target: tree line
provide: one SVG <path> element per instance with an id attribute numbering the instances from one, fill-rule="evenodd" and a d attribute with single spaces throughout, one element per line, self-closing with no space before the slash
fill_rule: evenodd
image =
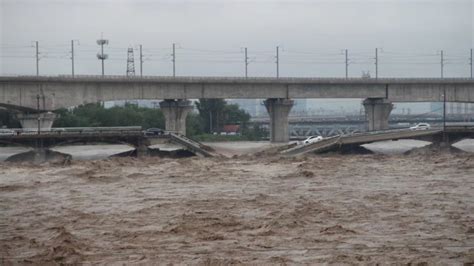
<path id="1" fill-rule="evenodd" d="M 140 126 L 145 129 L 150 128 L 165 128 L 165 119 L 161 110 L 152 108 L 141 107 L 136 104 L 127 103 L 123 106 L 115 106 L 110 108 L 106 108 L 100 103 L 93 103 L 67 109 L 63 108 L 55 111 L 60 116 L 54 122 L 53 127 L 100 127 L 123 126 Z M 203 135 L 210 135 L 221 132 L 225 125 L 236 124 L 240 125 L 240 132 L 244 139 L 256 140 L 262 138 L 265 134 L 260 128 L 249 125 L 250 115 L 236 104 L 230 104 L 221 99 L 200 99 L 194 103 L 198 112 L 191 112 L 187 117 L 186 123 L 188 136 L 202 138 Z M 13 113 L 8 110 L 0 110 L 0 127 L 17 128 L 21 126 Z"/>

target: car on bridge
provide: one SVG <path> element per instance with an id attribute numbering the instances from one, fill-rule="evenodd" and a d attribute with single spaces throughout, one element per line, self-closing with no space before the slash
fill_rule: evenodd
<path id="1" fill-rule="evenodd" d="M 414 126 L 410 127 L 410 130 L 427 130 L 431 129 L 431 128 L 430 124 L 426 123 L 419 123 Z"/>
<path id="2" fill-rule="evenodd" d="M 149 128 L 144 132 L 145 136 L 156 136 L 165 134 L 165 131 L 163 129 L 157 128 Z"/>
<path id="3" fill-rule="evenodd" d="M 321 136 L 311 136 L 309 137 L 302 142 L 305 146 L 305 144 L 309 144 L 321 141 L 322 139 L 323 141 L 323 137 Z"/>

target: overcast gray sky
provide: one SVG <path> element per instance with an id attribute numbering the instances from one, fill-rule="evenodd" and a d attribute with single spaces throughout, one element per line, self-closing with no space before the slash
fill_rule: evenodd
<path id="1" fill-rule="evenodd" d="M 41 55 L 40 74 L 71 74 L 69 54 L 71 39 L 80 40 L 76 47 L 76 74 L 100 74 L 100 63 L 94 56 L 99 50 L 96 40 L 102 35 L 111 42 L 105 50 L 111 57 L 106 62 L 106 74 L 124 75 L 126 70 L 126 58 L 127 48 L 143 44 L 144 58 L 144 75 L 170 75 L 172 70 L 170 53 L 172 42 L 177 43 L 177 75 L 213 76 L 217 75 L 240 76 L 244 74 L 244 56 L 241 47 L 248 47 L 250 61 L 249 76 L 275 76 L 275 46 L 280 45 L 281 76 L 344 76 L 344 57 L 341 50 L 349 48 L 350 76 L 359 77 L 364 70 L 374 75 L 374 51 L 376 47 L 383 49 L 379 54 L 380 65 L 379 70 L 380 76 L 431 76 L 436 77 L 440 76 L 439 51 L 443 48 L 446 58 L 445 76 L 469 76 L 469 49 L 474 46 L 474 0 L 319 0 L 299 0 L 294 1 L 268 0 L 241 1 L 159 0 L 0 0 L 0 73 L 5 74 L 35 74 L 35 62 L 32 41 L 39 41 Z M 136 71 L 139 71 L 138 50 L 135 50 Z"/>

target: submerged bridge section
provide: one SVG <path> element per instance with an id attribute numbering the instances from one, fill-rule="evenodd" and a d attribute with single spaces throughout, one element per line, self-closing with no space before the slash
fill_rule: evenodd
<path id="1" fill-rule="evenodd" d="M 450 143 L 453 143 L 462 139 L 462 138 L 473 137 L 474 135 L 474 127 L 470 126 L 455 126 L 447 128 L 444 133 L 442 128 L 435 128 L 428 130 L 388 130 L 384 131 L 360 133 L 351 135 L 343 135 L 330 137 L 318 142 L 304 145 L 299 145 L 283 151 L 280 153 L 287 156 L 294 156 L 309 153 L 321 153 L 331 150 L 335 150 L 354 145 L 360 145 L 380 141 L 404 139 L 415 139 L 436 142 L 446 141 Z"/>
<path id="2" fill-rule="evenodd" d="M 182 135 L 177 134 L 173 133 L 169 133 L 168 135 L 171 141 L 178 144 L 182 145 L 183 147 L 199 156 L 208 157 L 215 157 L 218 155 L 217 154 L 213 152 L 211 148 L 207 146 L 195 141 L 188 138 Z"/>
<path id="3" fill-rule="evenodd" d="M 136 150 L 137 156 L 144 156 L 148 154 L 149 146 L 165 141 L 178 145 L 184 149 L 189 151 L 199 156 L 208 157 L 213 157 L 217 155 L 210 148 L 197 142 L 178 134 L 172 133 L 166 133 L 161 135 L 151 136 L 146 136 L 142 130 L 132 127 L 127 129 L 109 128 L 68 128 L 66 132 L 64 129 L 38 133 L 34 131 L 23 131 L 20 129 L 12 130 L 13 134 L 0 134 L 0 143 L 10 145 L 19 145 L 33 148 L 36 152 L 41 153 L 53 147 L 63 145 L 82 143 L 106 143 L 123 144 L 133 146 Z"/>
<path id="4" fill-rule="evenodd" d="M 23 127 L 27 127 L 39 117 L 42 127 L 50 127 L 55 116 L 49 115 L 40 116 L 34 112 L 54 111 L 59 108 L 70 107 L 88 103 L 119 100 L 162 99 L 160 106 L 165 117 L 167 130 L 184 134 L 186 117 L 192 106 L 188 99 L 212 98 L 221 99 L 266 99 L 264 103 L 270 116 L 271 140 L 275 142 L 285 142 L 289 141 L 288 115 L 293 105 L 293 99 L 322 98 L 354 98 L 365 99 L 363 103 L 369 130 L 372 131 L 388 129 L 388 118 L 393 107 L 392 102 L 474 102 L 474 79 L 396 79 L 380 78 L 376 79 L 312 78 L 247 78 L 213 77 L 168 77 L 78 76 L 73 78 L 68 76 L 45 77 L 27 76 L 16 76 L 14 77 L 0 77 L 0 106 L 32 113 L 19 116 Z"/>

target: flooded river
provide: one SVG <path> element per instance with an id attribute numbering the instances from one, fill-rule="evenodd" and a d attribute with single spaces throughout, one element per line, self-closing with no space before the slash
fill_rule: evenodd
<path id="1" fill-rule="evenodd" d="M 152 157 L 142 159 L 124 158 L 93 160 L 98 154 L 75 147 L 68 151 L 88 160 L 73 160 L 70 165 L 15 163 L 0 163 L 0 265 L 21 264 L 146 264 L 167 263 L 205 265 L 244 264 L 373 264 L 380 263 L 457 265 L 474 261 L 474 155 L 469 153 L 438 153 L 428 150 L 407 155 L 396 154 L 348 155 L 309 155 L 297 158 L 284 158 L 276 154 L 237 155 L 249 151 L 261 151 L 267 144 L 252 145 L 241 143 L 238 150 L 221 143 L 215 149 L 227 150 L 228 157 L 171 159 Z M 126 147 L 95 147 L 104 158 L 108 153 L 122 152 Z"/>
<path id="2" fill-rule="evenodd" d="M 134 151 L 133 147 L 126 145 L 104 145 L 72 145 L 55 147 L 51 150 L 71 155 L 74 160 L 89 160 L 104 159 L 117 154 Z M 220 154 L 224 156 L 229 157 L 255 153 L 272 147 L 276 147 L 282 144 L 272 144 L 266 141 L 240 141 L 238 142 L 209 142 L 204 144 L 212 147 Z M 385 141 L 362 145 L 367 149 L 377 154 L 402 154 L 412 149 L 423 147 L 430 144 L 430 142 L 414 140 L 400 140 L 396 141 Z M 4 161 L 9 157 L 16 154 L 26 152 L 31 149 L 20 147 L 0 147 L 0 161 Z M 455 144 L 454 146 L 464 151 L 474 153 L 474 140 L 467 139 Z M 164 150 L 169 148 L 176 149 L 176 146 L 171 145 L 170 147 L 164 146 Z M 159 148 L 154 146 L 152 148 Z"/>

